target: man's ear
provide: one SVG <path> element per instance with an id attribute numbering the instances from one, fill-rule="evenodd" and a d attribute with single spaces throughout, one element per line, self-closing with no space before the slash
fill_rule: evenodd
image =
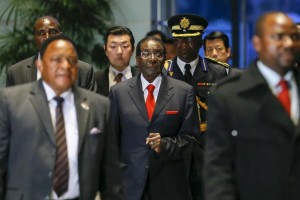
<path id="1" fill-rule="evenodd" d="M 43 68 L 43 64 L 41 59 L 39 57 L 35 62 L 35 64 L 38 70 L 42 73 Z"/>
<path id="2" fill-rule="evenodd" d="M 252 39 L 252 42 L 254 47 L 257 52 L 260 52 L 261 50 L 261 42 L 260 38 L 256 35 L 254 35 Z"/>
<path id="3" fill-rule="evenodd" d="M 106 45 L 104 43 L 103 48 L 106 56 L 107 56 L 106 49 Z"/>

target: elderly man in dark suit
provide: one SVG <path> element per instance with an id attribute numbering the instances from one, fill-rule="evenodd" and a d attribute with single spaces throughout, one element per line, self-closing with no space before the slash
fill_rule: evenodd
<path id="1" fill-rule="evenodd" d="M 83 200 L 94 200 L 97 192 L 101 190 L 102 200 L 109 199 L 117 200 L 121 199 L 120 188 L 120 174 L 116 141 L 113 134 L 107 134 L 107 123 L 109 102 L 107 98 L 81 88 L 75 84 L 78 71 L 78 60 L 76 51 L 73 43 L 70 39 L 63 36 L 55 36 L 45 41 L 40 52 L 41 59 L 37 60 L 36 65 L 40 71 L 42 78 L 35 82 L 7 88 L 0 91 L 0 200 L 15 200 L 19 199 L 28 200 L 54 199 Z"/>
<path id="2" fill-rule="evenodd" d="M 279 12 L 271 12 L 263 15 L 257 20 L 253 44 L 258 54 L 258 59 L 244 72 L 237 76 L 232 77 L 219 84 L 209 97 L 208 127 L 206 145 L 204 173 L 205 177 L 204 181 L 207 200 L 267 200 L 300 200 L 300 160 L 299 97 L 300 75 L 298 70 L 294 68 L 295 56 L 295 44 L 299 42 L 299 37 L 295 24 L 286 14 Z"/>
<path id="3" fill-rule="evenodd" d="M 95 72 L 95 78 L 97 85 L 97 93 L 107 96 L 109 95 L 109 91 L 111 87 L 117 83 L 131 78 L 139 74 L 139 70 L 135 67 L 130 66 L 130 60 L 133 54 L 135 49 L 135 44 L 134 46 L 135 41 L 134 37 L 130 29 L 126 27 L 120 26 L 112 27 L 106 32 L 104 38 L 104 43 L 105 41 L 104 47 L 105 53 L 109 61 L 110 66 L 103 70 Z"/>
<path id="4" fill-rule="evenodd" d="M 36 55 L 21 61 L 9 67 L 8 68 L 6 80 L 6 86 L 12 86 L 32 82 L 39 79 L 41 75 L 36 66 L 35 63 L 39 56 L 38 52 Z M 49 16 L 43 16 L 36 21 L 34 25 L 34 41 L 39 52 L 43 42 L 50 37 L 62 34 L 61 30 L 61 26 L 57 19 L 53 17 Z M 80 87 L 85 88 L 92 91 L 96 91 L 96 86 L 94 76 L 94 71 L 91 65 L 82 61 L 78 61 L 78 77 L 76 82 Z"/>
<path id="5" fill-rule="evenodd" d="M 195 138 L 199 136 L 199 125 L 195 97 L 195 93 L 193 87 L 181 81 L 167 77 L 161 73 L 165 58 L 165 48 L 163 43 L 160 39 L 153 37 L 147 37 L 138 42 L 136 53 L 136 60 L 142 74 L 120 83 L 112 87 L 110 92 L 111 106 L 111 112 L 110 127 L 118 139 L 119 143 L 123 186 L 126 199 L 135 200 L 164 200 L 168 199 L 177 200 L 192 200 L 188 180 L 189 172 L 189 168 L 186 164 L 185 157 L 190 156 Z"/>

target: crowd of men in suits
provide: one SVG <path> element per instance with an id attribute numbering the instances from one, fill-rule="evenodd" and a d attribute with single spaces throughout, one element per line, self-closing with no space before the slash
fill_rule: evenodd
<path id="1" fill-rule="evenodd" d="M 168 23 L 176 49 L 176 56 L 171 60 L 166 60 L 166 47 L 163 41 L 153 36 L 146 36 L 135 45 L 135 39 L 130 29 L 122 26 L 111 27 L 104 37 L 104 51 L 111 65 L 101 71 L 94 72 L 91 65 L 79 60 L 74 42 L 62 33 L 59 21 L 51 16 L 40 17 L 34 25 L 34 40 L 37 47 L 37 54 L 8 68 L 6 84 L 7 88 L 0 90 L 0 200 L 34 200 L 47 199 L 94 200 L 98 191 L 102 200 L 201 200 L 254 199 L 295 200 L 300 198 L 300 153 L 299 130 L 300 102 L 299 98 L 300 76 L 295 64 L 300 53 L 300 35 L 295 23 L 283 12 L 270 12 L 261 16 L 257 21 L 253 38 L 253 44 L 259 58 L 245 71 L 233 69 L 227 63 L 231 55 L 227 36 L 220 32 L 212 32 L 202 40 L 203 33 L 208 24 L 205 18 L 190 14 L 181 14 L 170 17 Z M 136 66 L 130 66 L 130 59 L 135 52 Z M 206 58 L 198 55 L 203 44 Z"/>

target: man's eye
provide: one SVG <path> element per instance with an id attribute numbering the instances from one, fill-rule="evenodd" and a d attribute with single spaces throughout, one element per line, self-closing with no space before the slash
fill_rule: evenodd
<path id="1" fill-rule="evenodd" d="M 283 34 L 276 34 L 271 36 L 273 37 L 272 38 L 275 40 L 282 40 L 283 38 Z"/>
<path id="2" fill-rule="evenodd" d="M 61 62 L 61 58 L 60 57 L 56 57 L 51 59 L 53 62 L 60 63 Z"/>
<path id="3" fill-rule="evenodd" d="M 71 65 L 76 65 L 78 61 L 78 59 L 74 58 L 69 58 L 68 61 Z"/>
<path id="4" fill-rule="evenodd" d="M 37 35 L 42 36 L 46 34 L 46 31 L 44 30 L 40 30 L 36 32 Z"/>

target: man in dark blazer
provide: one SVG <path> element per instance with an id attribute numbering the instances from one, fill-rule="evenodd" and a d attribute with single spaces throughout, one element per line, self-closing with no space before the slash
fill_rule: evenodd
<path id="1" fill-rule="evenodd" d="M 300 73 L 294 68 L 295 54 L 295 43 L 300 41 L 294 22 L 285 14 L 280 12 L 271 12 L 263 15 L 257 20 L 253 44 L 258 54 L 258 60 L 253 63 L 248 70 L 237 76 L 232 77 L 218 84 L 209 97 L 208 128 L 206 136 L 206 144 L 204 174 L 205 195 L 207 200 L 231 200 L 235 199 L 244 200 L 264 200 L 268 199 L 277 200 L 295 200 L 300 199 L 300 152 L 299 105 L 299 95 Z M 282 96 L 286 98 L 286 103 L 281 103 Z"/>
<path id="2" fill-rule="evenodd" d="M 35 62 L 39 58 L 39 53 L 36 55 L 21 61 L 9 67 L 8 68 L 6 80 L 6 86 L 12 86 L 32 82 L 40 78 L 40 74 L 37 69 Z M 62 34 L 61 29 L 60 23 L 54 18 L 50 16 L 43 16 L 36 21 L 34 25 L 34 39 L 37 49 L 40 51 L 43 41 L 50 37 Z M 92 91 L 96 91 L 96 86 L 94 76 L 94 72 L 93 67 L 89 64 L 78 60 L 78 77 L 76 83 L 81 87 Z"/>
<path id="3" fill-rule="evenodd" d="M 135 42 L 134 36 L 129 28 L 121 26 L 116 26 L 110 28 L 106 33 L 104 37 L 104 41 L 105 43 L 103 47 L 110 64 L 110 66 L 103 70 L 95 72 L 95 78 L 97 85 L 97 93 L 107 96 L 109 95 L 109 91 L 112 86 L 121 81 L 126 80 L 135 76 L 139 73 L 139 70 L 135 67 L 130 66 L 130 60 L 134 52 L 135 46 L 134 44 Z"/>
<path id="4" fill-rule="evenodd" d="M 0 196 L 0 200 L 39 200 L 43 199 L 94 200 L 97 192 L 101 191 L 101 199 L 121 199 L 120 188 L 120 176 L 116 138 L 111 134 L 107 134 L 107 125 L 109 102 L 107 98 L 81 88 L 75 84 L 78 71 L 77 60 L 77 54 L 73 43 L 70 39 L 60 35 L 52 37 L 44 42 L 40 52 L 41 59 L 36 64 L 40 71 L 42 78 L 34 82 L 4 89 L 0 93 Z M 63 116 L 64 126 L 55 126 L 55 118 L 57 123 L 58 116 L 55 112 L 55 108 L 58 104 L 55 98 L 63 98 L 62 108 Z M 56 157 L 66 155 L 67 167 L 60 168 L 56 164 Z M 54 187 L 54 182 L 58 180 L 67 180 L 59 187 Z M 68 171 L 60 176 L 54 176 L 59 168 Z M 58 138 L 57 130 L 64 130 L 62 136 Z M 61 151 L 63 144 L 67 147 L 66 151 Z M 67 184 L 66 188 L 61 186 Z"/>
<path id="5" fill-rule="evenodd" d="M 110 127 L 118 139 L 119 143 L 123 186 L 125 198 L 129 200 L 164 200 L 168 199 L 177 200 L 192 200 L 188 181 L 189 169 L 185 161 L 185 156 L 190 156 L 195 138 L 199 136 L 199 124 L 193 87 L 183 82 L 168 77 L 161 73 L 165 57 L 165 48 L 163 43 L 160 39 L 153 37 L 147 37 L 138 42 L 136 53 L 136 60 L 142 74 L 120 83 L 112 87 L 110 92 L 111 106 L 111 112 Z M 147 89 L 151 84 L 156 87 L 153 92 L 154 111 L 148 110 L 148 99 L 151 94 Z"/>

